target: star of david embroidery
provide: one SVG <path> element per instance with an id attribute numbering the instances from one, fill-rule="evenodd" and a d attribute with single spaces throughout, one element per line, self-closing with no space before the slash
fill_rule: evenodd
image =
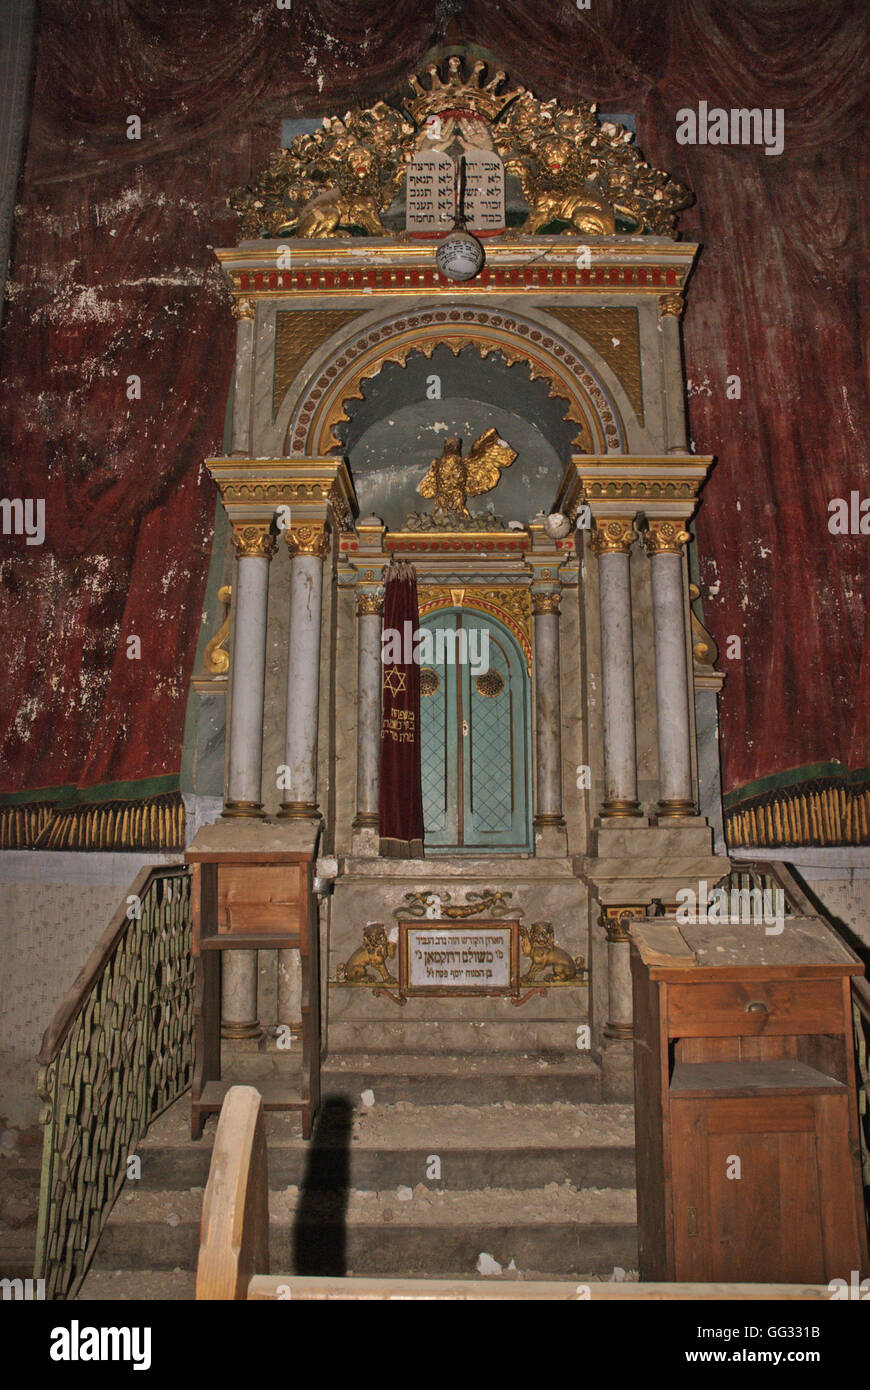
<path id="1" fill-rule="evenodd" d="M 393 695 L 406 690 L 406 672 L 400 671 L 395 667 L 391 667 L 385 676 L 383 684 L 385 688 Z"/>

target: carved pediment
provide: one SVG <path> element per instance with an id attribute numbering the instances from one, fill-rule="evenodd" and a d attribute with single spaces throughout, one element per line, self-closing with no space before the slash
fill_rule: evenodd
<path id="1" fill-rule="evenodd" d="M 414 93 L 403 112 L 382 101 L 369 108 L 354 107 L 342 117 L 327 116 L 318 130 L 297 136 L 290 147 L 274 155 L 254 186 L 236 190 L 227 202 L 242 215 L 241 236 L 312 238 L 357 235 L 385 237 L 405 231 L 398 196 L 413 161 L 455 159 L 467 153 L 473 178 L 479 178 L 481 209 L 486 198 L 492 225 L 500 222 L 499 168 L 486 169 L 487 153 L 515 178 L 519 201 L 513 231 L 520 234 L 606 235 L 623 232 L 669 234 L 675 230 L 678 212 L 690 204 L 693 195 L 644 160 L 629 130 L 614 122 L 599 123 L 595 104 L 563 108 L 554 100 L 543 102 L 524 89 L 501 90 L 507 78 L 501 70 L 485 82 L 486 65 L 478 60 L 466 76 L 461 59 L 450 57 L 444 73 L 430 64 L 428 86 L 415 75 L 408 79 Z M 445 221 L 434 197 L 432 213 L 433 228 Z"/>

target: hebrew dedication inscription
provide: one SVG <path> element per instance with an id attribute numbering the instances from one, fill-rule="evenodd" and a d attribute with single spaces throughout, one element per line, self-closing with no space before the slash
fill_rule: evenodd
<path id="1" fill-rule="evenodd" d="M 439 923 L 426 926 L 408 925 L 406 945 L 407 955 L 407 983 L 409 989 L 476 991 L 510 990 L 512 985 L 511 972 L 511 947 L 512 929 L 509 925 L 477 926 L 470 924 L 446 927 Z"/>

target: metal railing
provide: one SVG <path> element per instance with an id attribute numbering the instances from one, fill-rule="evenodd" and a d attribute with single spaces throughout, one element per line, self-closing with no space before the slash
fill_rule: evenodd
<path id="1" fill-rule="evenodd" d="M 39 1055 L 39 1094 L 42 1101 L 43 1151 L 35 1277 L 44 1278 L 47 1298 L 74 1298 L 87 1271 L 108 1216 L 128 1173 L 128 1162 L 153 1119 L 189 1087 L 192 1073 L 193 981 L 189 870 L 179 867 L 143 869 L 45 1033 Z"/>

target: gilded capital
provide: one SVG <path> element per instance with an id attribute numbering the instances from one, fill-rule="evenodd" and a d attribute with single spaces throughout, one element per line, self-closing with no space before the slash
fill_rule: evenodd
<path id="1" fill-rule="evenodd" d="M 232 535 L 238 558 L 257 557 L 270 559 L 276 548 L 276 539 L 272 533 L 271 522 L 256 523 L 246 522 L 235 522 L 232 528 Z"/>
<path id="2" fill-rule="evenodd" d="M 541 593 L 533 592 L 531 596 L 532 600 L 532 611 L 534 617 L 547 614 L 554 614 L 558 616 L 560 612 L 560 605 L 561 595 L 559 591 Z"/>
<path id="3" fill-rule="evenodd" d="M 613 905 L 601 907 L 600 922 L 606 932 L 608 941 L 615 942 L 630 942 L 630 937 L 628 931 L 628 927 L 632 921 L 646 917 L 648 910 L 645 905 Z"/>
<path id="4" fill-rule="evenodd" d="M 370 615 L 381 615 L 383 604 L 383 600 L 382 596 L 376 593 L 363 592 L 357 593 L 356 608 L 357 616 L 360 617 Z"/>
<path id="5" fill-rule="evenodd" d="M 296 525 L 288 528 L 283 532 L 292 556 L 313 556 L 323 560 L 329 552 L 329 536 L 326 526 L 322 523 Z"/>
<path id="6" fill-rule="evenodd" d="M 232 310 L 233 317 L 238 320 L 243 319 L 253 320 L 255 317 L 255 304 L 251 299 L 241 296 L 236 295 L 233 297 Z"/>
<path id="7" fill-rule="evenodd" d="M 659 311 L 660 317 L 670 316 L 681 317 L 684 309 L 684 301 L 681 295 L 664 295 L 659 297 Z"/>
<path id="8" fill-rule="evenodd" d="M 635 536 L 634 523 L 632 518 L 619 518 L 596 522 L 591 534 L 591 546 L 593 553 L 597 556 L 614 553 L 628 553 Z"/>
<path id="9" fill-rule="evenodd" d="M 644 545 L 649 555 L 653 556 L 659 554 L 681 554 L 683 545 L 690 540 L 690 535 L 679 521 L 661 520 L 651 520 L 643 538 Z"/>

